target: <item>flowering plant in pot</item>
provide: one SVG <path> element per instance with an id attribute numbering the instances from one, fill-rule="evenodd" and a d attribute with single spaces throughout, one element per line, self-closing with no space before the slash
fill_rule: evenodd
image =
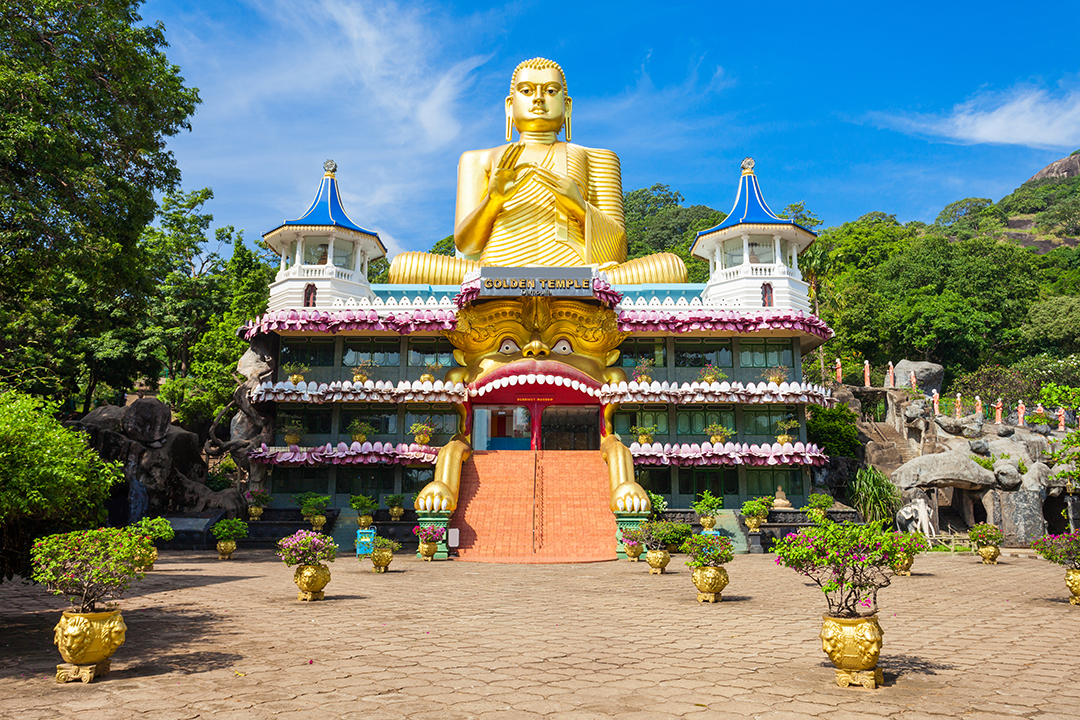
<path id="1" fill-rule="evenodd" d="M 445 366 L 441 363 L 436 361 L 425 363 L 426 372 L 422 374 L 419 378 L 421 382 L 434 382 L 438 373 Z"/>
<path id="2" fill-rule="evenodd" d="M 872 689 L 882 682 L 882 672 L 876 665 L 881 649 L 882 631 L 876 617 L 878 591 L 890 584 L 896 559 L 903 549 L 899 534 L 884 530 L 882 521 L 860 525 L 825 521 L 812 527 L 806 527 L 779 540 L 773 546 L 777 564 L 786 566 L 811 579 L 825 593 L 828 608 L 820 635 L 823 649 L 836 667 L 836 683 L 844 687 L 854 683 Z"/>
<path id="3" fill-rule="evenodd" d="M 175 533 L 170 523 L 164 517 L 152 518 L 146 517 L 129 526 L 126 529 L 137 536 L 150 537 L 149 549 L 145 555 L 140 556 L 141 569 L 145 571 L 152 571 L 158 555 L 157 549 L 153 543 L 158 540 L 169 542 L 175 537 Z"/>
<path id="4" fill-rule="evenodd" d="M 741 512 L 747 525 L 751 532 L 758 532 L 761 524 L 768 516 L 771 505 L 771 497 L 767 503 L 765 498 L 763 498 L 745 501 L 742 506 Z"/>
<path id="5" fill-rule="evenodd" d="M 236 541 L 248 536 L 248 524 L 237 518 L 228 518 L 219 521 L 211 527 L 211 532 L 218 541 L 217 546 L 220 560 L 229 560 L 236 547 Z"/>
<path id="6" fill-rule="evenodd" d="M 444 528 L 436 526 L 422 526 L 418 525 L 413 528 L 413 534 L 419 539 L 419 550 L 423 560 L 430 561 L 438 551 L 438 544 L 446 537 L 446 532 Z"/>
<path id="7" fill-rule="evenodd" d="M 98 604 L 107 599 L 119 599 L 132 581 L 145 577 L 140 565 L 152 542 L 151 536 L 133 533 L 129 529 L 103 528 L 48 536 L 36 540 L 31 549 L 32 578 L 53 593 L 67 598 L 72 603 L 72 610 L 64 612 L 55 629 L 54 641 L 66 663 L 57 667 L 57 682 L 79 679 L 88 682 L 109 672 L 109 658 L 124 642 L 127 629 L 119 610 L 113 604 L 100 611 Z"/>
<path id="8" fill-rule="evenodd" d="M 645 551 L 643 530 L 638 526 L 624 527 L 620 529 L 621 540 L 624 551 L 629 561 L 634 562 L 638 562 L 641 554 Z"/>
<path id="9" fill-rule="evenodd" d="M 729 581 L 728 574 L 722 566 L 733 560 L 733 546 L 731 540 L 723 536 L 698 534 L 686 539 L 680 547 L 681 551 L 690 557 L 685 564 L 693 569 L 692 580 L 699 591 L 697 601 L 714 603 L 722 600 L 721 592 Z"/>
<path id="10" fill-rule="evenodd" d="M 899 550 L 899 555 L 893 567 L 895 575 L 911 576 L 911 569 L 915 556 L 930 549 L 930 544 L 927 538 L 918 532 L 909 532 L 907 533 L 897 533 L 897 539 Z"/>
<path id="11" fill-rule="evenodd" d="M 785 382 L 788 378 L 789 370 L 786 366 L 778 365 L 765 369 L 761 374 L 761 378 L 767 382 L 778 384 Z"/>
<path id="12" fill-rule="evenodd" d="M 254 490 L 248 490 L 245 494 L 245 499 L 248 504 L 248 512 L 250 521 L 255 521 L 259 519 L 263 513 L 263 509 L 273 502 L 271 492 L 260 489 Z"/>
<path id="13" fill-rule="evenodd" d="M 714 423 L 706 426 L 703 430 L 703 434 L 709 436 L 711 445 L 722 445 L 726 443 L 735 435 L 734 431 L 722 424 L 718 423 Z"/>
<path id="14" fill-rule="evenodd" d="M 670 561 L 670 545 L 678 546 L 689 537 L 692 531 L 689 525 L 660 520 L 655 520 L 641 524 L 638 529 L 641 534 L 641 541 L 647 550 L 646 559 L 650 566 L 650 574 L 662 574 Z"/>
<path id="15" fill-rule="evenodd" d="M 414 441 L 418 444 L 423 445 L 427 445 L 435 431 L 434 421 L 427 420 L 420 422 L 416 422 L 411 425 L 409 432 L 414 435 Z"/>
<path id="16" fill-rule="evenodd" d="M 647 445 L 652 443 L 657 429 L 657 425 L 650 425 L 648 426 L 632 426 L 630 429 L 630 434 L 636 436 L 639 444 L 642 445 Z"/>
<path id="17" fill-rule="evenodd" d="M 360 528 L 368 528 L 372 523 L 374 514 L 378 507 L 378 501 L 369 496 L 361 495 L 352 495 L 350 499 L 350 507 L 358 512 L 357 522 Z"/>
<path id="18" fill-rule="evenodd" d="M 359 418 L 353 418 L 348 425 L 346 429 L 353 441 L 360 443 L 364 443 L 369 435 L 375 434 L 376 430 L 372 424 Z"/>
<path id="19" fill-rule="evenodd" d="M 997 564 L 997 559 L 1000 555 L 1000 546 L 1004 540 L 1004 535 L 995 525 L 988 523 L 980 523 L 971 527 L 968 533 L 970 542 L 976 546 L 977 552 L 982 559 L 983 564 Z"/>
<path id="20" fill-rule="evenodd" d="M 282 414 L 277 418 L 278 426 L 278 431 L 284 436 L 284 440 L 287 445 L 295 445 L 299 443 L 302 437 L 306 432 L 306 427 L 304 423 L 298 416 L 287 414 Z"/>
<path id="21" fill-rule="evenodd" d="M 701 494 L 699 500 L 694 502 L 691 507 L 700 517 L 701 526 L 710 531 L 715 525 L 715 517 L 723 508 L 723 498 L 714 496 L 707 488 Z"/>
<path id="22" fill-rule="evenodd" d="M 634 381 L 645 384 L 652 382 L 652 372 L 655 367 L 655 361 L 652 359 L 642 359 L 637 362 L 632 373 Z"/>
<path id="23" fill-rule="evenodd" d="M 792 435 L 791 431 L 799 427 L 799 421 L 795 419 L 789 419 L 776 423 L 780 432 L 776 437 L 777 443 L 782 445 L 792 443 L 796 440 L 796 436 Z"/>
<path id="24" fill-rule="evenodd" d="M 807 519 L 813 522 L 820 522 L 825 519 L 827 510 L 832 507 L 835 501 L 831 496 L 823 493 L 811 493 L 808 497 L 804 509 Z"/>
<path id="25" fill-rule="evenodd" d="M 288 567 L 297 566 L 293 579 L 299 588 L 298 600 L 312 601 L 324 599 L 324 588 L 331 578 L 329 569 L 324 563 L 333 561 L 336 557 L 337 545 L 330 536 L 312 531 L 301 530 L 280 540 L 277 545 L 278 555 Z"/>
<path id="26" fill-rule="evenodd" d="M 374 549 L 370 556 L 373 564 L 373 572 L 378 573 L 384 573 L 389 565 L 392 561 L 394 552 L 401 549 L 401 544 L 390 539 L 378 535 L 374 540 Z"/>
<path id="27" fill-rule="evenodd" d="M 361 384 L 366 383 L 370 376 L 370 372 L 376 365 L 371 359 L 359 359 L 353 367 L 352 372 L 353 377 L 352 382 L 355 384 Z"/>
<path id="28" fill-rule="evenodd" d="M 1057 535 L 1053 534 L 1048 534 L 1037 540 L 1032 544 L 1032 548 L 1043 558 L 1066 568 L 1065 582 L 1071 593 L 1070 604 L 1075 605 L 1080 605 L 1080 528 L 1070 533 Z"/>
<path id="29" fill-rule="evenodd" d="M 699 372 L 698 378 L 700 382 L 711 384 L 727 378 L 728 377 L 724 371 L 716 367 L 710 363 L 705 365 Z"/>

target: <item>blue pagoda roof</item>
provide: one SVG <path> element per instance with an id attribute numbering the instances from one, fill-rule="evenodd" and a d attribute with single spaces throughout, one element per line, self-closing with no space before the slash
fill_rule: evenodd
<path id="1" fill-rule="evenodd" d="M 285 220 L 282 224 L 265 234 L 264 237 L 286 226 L 316 226 L 339 227 L 377 237 L 377 233 L 364 229 L 349 218 L 342 205 L 335 175 L 336 165 L 329 160 L 325 166 L 326 172 L 321 181 L 318 193 L 308 210 L 299 218 L 292 220 Z"/>
<path id="2" fill-rule="evenodd" d="M 790 219 L 778 217 L 769 207 L 763 196 L 756 176 L 753 171 L 754 165 L 752 158 L 746 158 L 743 162 L 743 170 L 734 205 L 723 222 L 712 228 L 697 232 L 698 237 L 740 225 L 788 225 L 799 228 L 813 235 L 815 234 Z"/>

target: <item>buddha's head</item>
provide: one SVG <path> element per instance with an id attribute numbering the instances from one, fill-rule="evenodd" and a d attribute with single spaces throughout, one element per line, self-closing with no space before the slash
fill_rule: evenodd
<path id="1" fill-rule="evenodd" d="M 455 346 L 454 359 L 462 366 L 447 373 L 447 379 L 471 385 L 472 389 L 479 390 L 529 383 L 556 384 L 591 395 L 604 383 L 618 382 L 626 380 L 625 371 L 611 366 L 619 359 L 620 352 L 617 348 L 626 336 L 618 327 L 614 311 L 609 308 L 575 300 L 555 300 L 545 297 L 530 297 L 518 299 L 489 301 L 462 309 L 458 314 L 456 328 L 446 334 Z"/>
<path id="2" fill-rule="evenodd" d="M 510 92 L 506 99 L 507 141 L 511 140 L 509 130 L 511 123 L 521 132 L 558 132 L 566 125 L 566 140 L 570 140 L 570 121 L 572 101 L 567 93 L 565 76 L 561 67 L 553 61 L 542 58 L 535 58 L 519 63 L 512 76 Z"/>

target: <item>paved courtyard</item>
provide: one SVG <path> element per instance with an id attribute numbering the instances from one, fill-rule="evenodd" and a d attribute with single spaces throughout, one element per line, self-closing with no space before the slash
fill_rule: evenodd
<path id="1" fill-rule="evenodd" d="M 70 717 L 147 720 L 362 717 L 366 720 L 548 719 L 791 718 L 1024 718 L 1056 720 L 1080 719 L 1080 677 L 1075 650 L 1080 630 L 1080 607 L 1069 606 L 1061 568 L 1027 557 L 1003 557 L 998 566 L 984 566 L 971 556 L 925 555 L 917 558 L 912 578 L 898 578 L 880 594 L 885 688 L 838 688 L 817 636 L 825 598 L 770 556 L 738 556 L 728 567 L 732 580 L 720 605 L 699 604 L 681 555 L 673 558 L 670 575 L 649 576 L 646 563 L 615 562 L 573 565 L 502 565 L 456 562 L 424 563 L 400 554 L 382 577 L 347 555 L 335 562 L 326 602 L 298 603 L 290 571 L 268 550 L 240 550 L 233 561 L 221 562 L 211 553 L 163 552 L 155 570 L 122 601 L 129 640 L 113 657 L 113 674 L 90 685 L 53 682 L 58 655 L 50 640 L 62 600 L 18 581 L 0 583 L 0 717 L 28 720 Z"/>

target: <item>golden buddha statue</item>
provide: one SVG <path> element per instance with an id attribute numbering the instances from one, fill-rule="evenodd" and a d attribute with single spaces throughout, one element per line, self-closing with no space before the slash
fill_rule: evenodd
<path id="1" fill-rule="evenodd" d="M 507 144 L 494 148 L 465 152 L 459 162 L 454 241 L 461 258 L 418 252 L 402 252 L 395 257 L 389 271 L 390 283 L 460 284 L 468 271 L 481 266 L 591 266 L 606 272 L 612 284 L 686 283 L 686 267 L 678 256 L 667 252 L 628 261 L 619 158 L 611 151 L 570 144 L 572 100 L 567 94 L 565 77 L 560 65 L 541 57 L 520 63 L 512 75 L 510 94 L 505 101 Z M 520 134 L 518 143 L 511 142 L 514 126 Z M 558 140 L 558 132 L 565 129 L 566 143 Z"/>

